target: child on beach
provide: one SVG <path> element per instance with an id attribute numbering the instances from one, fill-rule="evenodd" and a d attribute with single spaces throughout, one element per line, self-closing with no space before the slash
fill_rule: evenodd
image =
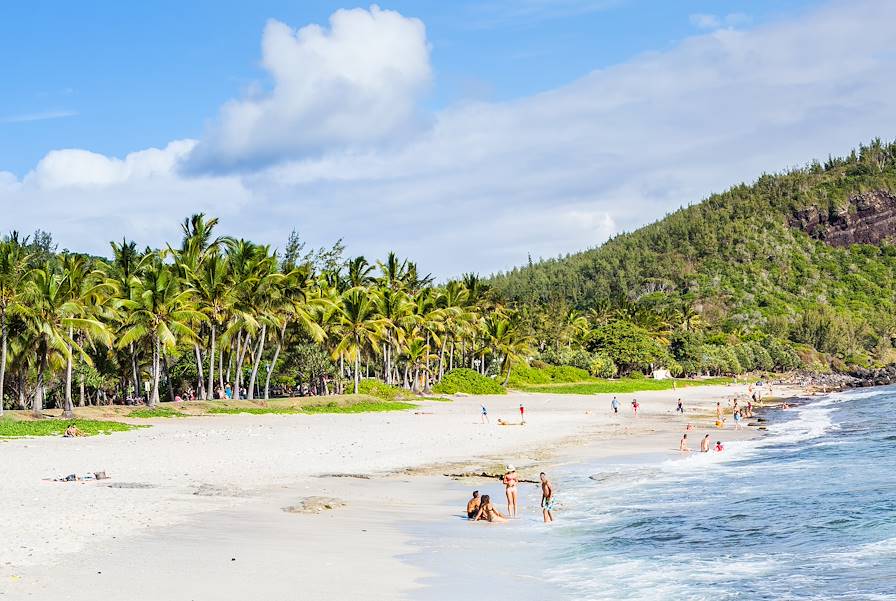
<path id="1" fill-rule="evenodd" d="M 521 418 L 521 424 L 526 424 L 524 415 L 525 411 L 524 405 L 520 402 L 519 409 L 519 410 Z"/>
<path id="2" fill-rule="evenodd" d="M 481 423 L 490 423 L 489 421 L 487 409 L 485 405 L 481 405 Z"/>
<path id="3" fill-rule="evenodd" d="M 635 398 L 632 402 L 632 406 L 634 415 L 637 419 L 638 414 L 638 410 L 640 406 L 637 400 Z"/>
<path id="4" fill-rule="evenodd" d="M 611 402 L 611 407 L 613 411 L 614 414 L 618 414 L 620 404 L 616 397 L 614 396 Z"/>
<path id="5" fill-rule="evenodd" d="M 720 452 L 724 451 L 724 447 L 720 441 L 717 441 L 714 449 L 716 452 Z"/>
<path id="6" fill-rule="evenodd" d="M 741 412 L 739 411 L 735 411 L 733 418 L 734 418 L 735 430 L 740 430 L 742 429 L 741 422 Z"/>

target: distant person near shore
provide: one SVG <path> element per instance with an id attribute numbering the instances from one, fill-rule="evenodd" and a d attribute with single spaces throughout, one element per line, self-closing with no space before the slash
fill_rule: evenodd
<path id="1" fill-rule="evenodd" d="M 519 477 L 514 466 L 508 465 L 502 480 L 505 487 L 505 493 L 507 500 L 507 504 L 509 517 L 514 518 L 517 516 L 517 485 Z"/>
<path id="2" fill-rule="evenodd" d="M 519 409 L 519 410 L 521 418 L 521 424 L 525 424 L 526 423 L 525 418 L 525 409 L 524 405 L 520 402 Z"/>
<path id="3" fill-rule="evenodd" d="M 724 447 L 721 442 L 722 441 L 717 441 L 714 449 L 716 452 L 720 452 L 724 451 Z"/>
<path id="4" fill-rule="evenodd" d="M 684 414 L 683 401 L 679 398 L 677 402 L 676 412 L 683 414 Z"/>
<path id="5" fill-rule="evenodd" d="M 700 452 L 705 453 L 709 452 L 711 443 L 710 440 L 710 435 L 706 434 L 702 440 L 700 446 Z"/>
<path id="6" fill-rule="evenodd" d="M 689 445 L 688 447 L 687 433 L 684 433 L 680 441 L 679 448 L 680 453 L 681 452 L 690 452 Z"/>
<path id="7" fill-rule="evenodd" d="M 614 396 L 611 402 L 611 407 L 614 414 L 618 414 L 620 404 L 617 398 Z"/>
<path id="8" fill-rule="evenodd" d="M 541 506 L 543 511 L 543 518 L 545 523 L 549 523 L 554 521 L 552 513 L 554 509 L 554 492 L 552 484 L 544 472 L 540 472 L 540 477 L 542 492 Z"/>
<path id="9" fill-rule="evenodd" d="M 478 512 L 481 504 L 481 499 L 479 495 L 479 490 L 472 492 L 472 498 L 468 501 L 466 510 L 468 519 L 473 519 Z"/>
<path id="10" fill-rule="evenodd" d="M 720 420 L 722 419 L 722 409 L 720 401 L 718 401 L 716 407 L 716 411 L 717 419 Z"/>
<path id="11" fill-rule="evenodd" d="M 735 430 L 740 430 L 742 429 L 741 422 L 742 416 L 741 418 L 741 413 L 739 410 L 735 412 L 733 417 L 734 421 Z"/>
<path id="12" fill-rule="evenodd" d="M 490 423 L 488 416 L 488 412 L 486 407 L 485 405 L 481 405 L 481 423 Z"/>
<path id="13" fill-rule="evenodd" d="M 481 502 L 479 508 L 473 520 L 476 521 L 485 521 L 499 523 L 506 522 L 507 518 L 501 514 L 494 506 L 490 499 L 490 495 L 482 495 Z"/>
<path id="14" fill-rule="evenodd" d="M 636 399 L 633 399 L 632 404 L 633 412 L 635 417 L 637 418 L 640 405 Z"/>

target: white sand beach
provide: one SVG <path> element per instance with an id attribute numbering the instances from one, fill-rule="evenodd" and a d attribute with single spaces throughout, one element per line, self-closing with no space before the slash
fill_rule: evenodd
<path id="1" fill-rule="evenodd" d="M 496 397 L 458 397 L 452 402 L 423 402 L 416 411 L 347 415 L 234 415 L 145 420 L 153 427 L 105 436 L 70 439 L 52 437 L 0 441 L 0 501 L 4 525 L 0 548 L 0 599 L 357 599 L 413 598 L 426 573 L 401 561 L 410 548 L 396 522 L 455 520 L 477 480 L 457 481 L 441 474 L 500 470 L 505 463 L 514 462 L 526 478 L 576 452 L 593 457 L 646 452 L 673 458 L 686 423 L 693 422 L 699 433 L 710 431 L 715 403 L 746 392 L 745 386 L 707 386 L 668 391 L 618 395 L 622 405 L 618 418 L 609 413 L 610 394 L 587 396 L 513 393 Z M 109 480 L 65 483 L 48 479 L 104 469 Z M 716 433 L 725 441 L 756 435 L 755 428 L 736 433 L 731 426 Z M 498 418 L 518 423 L 520 402 L 526 406 L 527 425 L 498 426 Z M 634 419 L 629 402 L 634 395 L 641 403 L 641 415 Z M 480 403 L 488 406 L 491 424 L 480 424 Z M 675 415 L 675 398 L 684 398 L 687 415 Z M 777 397 L 799 395 L 799 389 L 775 389 Z M 537 505 L 524 498 L 524 509 L 537 512 Z M 691 449 L 700 444 L 694 434 Z"/>

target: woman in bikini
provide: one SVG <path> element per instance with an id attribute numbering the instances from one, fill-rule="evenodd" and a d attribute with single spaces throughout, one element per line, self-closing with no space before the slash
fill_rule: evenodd
<path id="1" fill-rule="evenodd" d="M 505 486 L 505 491 L 507 502 L 509 516 L 512 518 L 516 517 L 517 511 L 517 485 L 519 478 L 514 467 L 509 465 L 506 472 L 503 477 L 503 483 Z"/>
<path id="2" fill-rule="evenodd" d="M 476 515 L 473 519 L 477 521 L 481 520 L 495 523 L 506 522 L 507 518 L 501 514 L 491 503 L 489 495 L 482 495 L 479 509 Z"/>

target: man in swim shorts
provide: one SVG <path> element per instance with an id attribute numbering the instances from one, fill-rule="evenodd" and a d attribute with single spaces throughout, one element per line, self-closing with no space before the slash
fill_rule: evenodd
<path id="1" fill-rule="evenodd" d="M 544 522 L 549 523 L 554 521 L 552 514 L 555 505 L 554 502 L 554 493 L 552 485 L 544 472 L 540 472 L 540 477 L 542 492 L 541 506 L 543 511 Z"/>
<path id="2" fill-rule="evenodd" d="M 472 498 L 468 501 L 467 506 L 467 511 L 468 519 L 472 519 L 476 516 L 479 511 L 481 500 L 479 495 L 479 491 L 473 491 Z"/>

